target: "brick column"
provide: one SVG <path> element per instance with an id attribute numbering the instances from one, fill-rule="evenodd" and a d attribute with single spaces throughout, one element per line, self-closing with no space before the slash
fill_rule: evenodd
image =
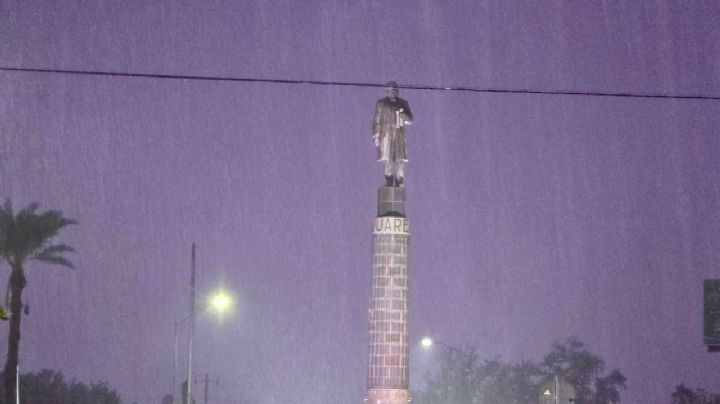
<path id="1" fill-rule="evenodd" d="M 410 233 L 409 221 L 404 215 L 404 188 L 384 187 L 379 189 L 378 212 L 373 229 L 373 248 L 372 279 L 369 312 L 369 352 L 366 402 L 372 404 L 406 404 L 410 401 L 409 382 L 409 256 Z"/>

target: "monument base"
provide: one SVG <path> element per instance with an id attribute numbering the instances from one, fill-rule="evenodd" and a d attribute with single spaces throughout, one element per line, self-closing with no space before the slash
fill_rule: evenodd
<path id="1" fill-rule="evenodd" d="M 384 216 L 405 217 L 405 188 L 395 187 L 380 187 L 378 190 L 378 212 L 377 216 L 381 217 Z"/>
<path id="2" fill-rule="evenodd" d="M 370 404 L 408 404 L 411 400 L 410 391 L 406 389 L 371 389 L 367 391 L 367 395 L 365 399 L 365 403 Z"/>

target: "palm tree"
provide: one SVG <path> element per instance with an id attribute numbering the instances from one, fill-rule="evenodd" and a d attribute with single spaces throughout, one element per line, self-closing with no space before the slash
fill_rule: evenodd
<path id="1" fill-rule="evenodd" d="M 73 268 L 72 263 L 62 255 L 74 251 L 72 247 L 64 244 L 55 244 L 53 239 L 61 229 L 68 225 L 75 224 L 74 220 L 66 218 L 58 211 L 48 211 L 37 214 L 38 204 L 32 203 L 15 215 L 8 199 L 0 208 L 0 258 L 4 259 L 10 266 L 10 275 L 8 289 L 10 314 L 9 325 L 7 358 L 4 374 L 4 393 L 5 403 L 13 402 L 15 394 L 16 380 L 16 371 L 18 364 L 22 299 L 22 293 L 26 283 L 23 266 L 26 260 L 33 259 L 44 262 Z"/>

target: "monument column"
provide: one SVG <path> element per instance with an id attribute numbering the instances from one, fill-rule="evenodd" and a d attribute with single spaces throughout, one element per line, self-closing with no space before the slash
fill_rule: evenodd
<path id="1" fill-rule="evenodd" d="M 404 146 L 404 131 L 399 131 L 412 119 L 407 102 L 397 96 L 397 88 L 394 84 L 389 90 L 390 96 L 378 101 L 374 125 L 374 137 L 382 139 L 378 144 L 382 161 L 386 163 L 385 186 L 378 188 L 377 216 L 374 220 L 372 251 L 372 278 L 369 307 L 369 347 L 366 404 L 406 404 L 410 402 L 409 379 L 409 271 L 410 225 L 405 213 L 405 194 L 403 164 L 407 161 Z M 388 126 L 383 121 L 383 115 L 392 120 Z"/>
<path id="2" fill-rule="evenodd" d="M 404 214 L 405 188 L 381 187 L 378 193 L 378 215 L 375 219 L 373 230 L 372 278 L 369 313 L 369 354 L 366 402 L 374 404 L 407 404 L 410 398 L 409 389 L 409 318 L 409 306 L 408 302 L 410 225 Z"/>

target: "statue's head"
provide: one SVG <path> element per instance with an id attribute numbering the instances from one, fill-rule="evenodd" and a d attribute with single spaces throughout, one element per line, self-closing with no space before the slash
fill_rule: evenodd
<path id="1" fill-rule="evenodd" d="M 395 81 L 391 81 L 386 84 L 386 88 L 387 94 L 389 97 L 394 98 L 398 97 L 399 93 L 399 90 L 398 85 Z"/>

